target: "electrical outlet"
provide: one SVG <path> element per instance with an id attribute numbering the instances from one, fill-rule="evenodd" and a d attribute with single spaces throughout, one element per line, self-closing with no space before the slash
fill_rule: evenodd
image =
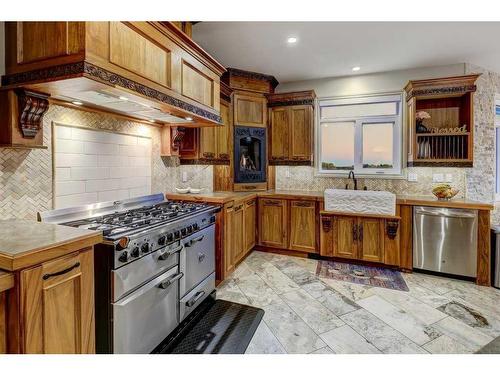
<path id="1" fill-rule="evenodd" d="M 290 178 L 290 172 L 289 168 L 286 168 L 286 170 L 285 174 L 286 178 Z"/>
<path id="2" fill-rule="evenodd" d="M 182 171 L 181 178 L 182 182 L 184 183 L 188 181 L 188 173 L 184 171 L 183 173 Z"/>
<path id="3" fill-rule="evenodd" d="M 433 174 L 433 182 L 438 183 L 443 182 L 444 180 L 444 175 L 441 173 L 435 173 L 437 174 Z"/>
<path id="4" fill-rule="evenodd" d="M 418 177 L 417 173 L 408 173 L 408 181 L 412 182 L 416 182 L 418 181 Z"/>
<path id="5" fill-rule="evenodd" d="M 453 181 L 453 175 L 451 173 L 447 173 L 446 176 L 445 181 L 448 182 L 448 183 Z"/>

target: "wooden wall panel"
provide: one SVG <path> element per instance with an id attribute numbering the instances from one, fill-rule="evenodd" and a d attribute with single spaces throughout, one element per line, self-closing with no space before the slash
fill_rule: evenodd
<path id="1" fill-rule="evenodd" d="M 182 77 L 181 91 L 182 95 L 190 98 L 202 104 L 213 107 L 214 103 L 213 91 L 214 89 L 214 83 L 212 79 L 184 61 L 182 61 L 182 67 L 181 71 Z"/>
<path id="2" fill-rule="evenodd" d="M 491 286 L 491 274 L 490 276 L 491 269 L 490 264 L 491 260 L 490 252 L 491 250 L 490 218 L 490 211 L 484 210 L 480 210 L 478 213 L 478 248 L 477 271 L 477 284 L 487 286 Z"/>

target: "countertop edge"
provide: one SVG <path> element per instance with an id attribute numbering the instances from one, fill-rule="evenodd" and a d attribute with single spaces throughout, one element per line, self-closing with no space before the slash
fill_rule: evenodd
<path id="1" fill-rule="evenodd" d="M 15 286 L 14 285 L 14 275 L 11 273 L 3 271 L 0 271 L 0 293 L 10 289 Z"/>

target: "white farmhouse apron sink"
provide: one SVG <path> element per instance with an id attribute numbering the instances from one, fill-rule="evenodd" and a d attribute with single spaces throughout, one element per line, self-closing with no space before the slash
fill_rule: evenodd
<path id="1" fill-rule="evenodd" d="M 358 214 L 370 214 L 391 215 L 395 215 L 396 207 L 396 195 L 392 193 L 385 191 L 353 190 L 335 189 L 326 189 L 324 193 L 324 202 L 326 211 L 331 211 Z"/>

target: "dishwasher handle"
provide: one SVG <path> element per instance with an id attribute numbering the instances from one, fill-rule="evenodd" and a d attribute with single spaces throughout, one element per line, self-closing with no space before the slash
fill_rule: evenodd
<path id="1" fill-rule="evenodd" d="M 425 207 L 415 207 L 414 209 L 416 215 L 422 215 L 442 217 L 473 219 L 477 217 L 477 211 L 473 210 L 459 209 L 437 208 Z"/>

